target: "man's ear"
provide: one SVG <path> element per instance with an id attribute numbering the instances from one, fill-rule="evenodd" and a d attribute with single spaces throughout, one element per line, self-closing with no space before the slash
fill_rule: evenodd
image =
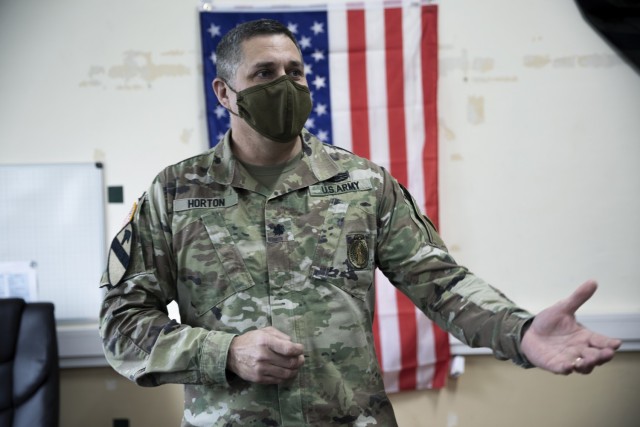
<path id="1" fill-rule="evenodd" d="M 225 82 L 221 78 L 216 77 L 212 82 L 212 86 L 213 90 L 216 95 L 220 104 L 225 108 L 230 109 L 229 92 L 228 88 Z"/>

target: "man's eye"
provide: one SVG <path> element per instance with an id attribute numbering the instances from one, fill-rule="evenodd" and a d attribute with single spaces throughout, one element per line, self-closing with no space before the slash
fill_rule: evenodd
<path id="1" fill-rule="evenodd" d="M 267 78 L 271 76 L 271 71 L 269 70 L 261 70 L 256 73 L 256 77 L 265 78 Z"/>

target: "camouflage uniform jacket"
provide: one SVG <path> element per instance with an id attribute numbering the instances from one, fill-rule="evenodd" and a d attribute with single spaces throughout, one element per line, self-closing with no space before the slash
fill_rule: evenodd
<path id="1" fill-rule="evenodd" d="M 386 395 L 374 349 L 372 330 L 372 310 L 367 298 L 377 267 L 432 320 L 469 345 L 491 347 L 497 357 L 527 364 L 519 349 L 521 328 L 531 316 L 452 259 L 429 220 L 420 213 L 410 195 L 384 169 L 346 151 L 323 143 L 303 130 L 303 155 L 295 170 L 278 183 L 272 194 L 267 194 L 232 156 L 228 136 L 215 148 L 163 170 L 144 195 L 130 225 L 130 258 L 122 279 L 106 271 L 101 284 L 108 288 L 101 312 L 100 328 L 107 359 L 118 372 L 145 387 L 174 382 L 185 384 L 185 408 L 182 426 L 270 425 L 275 426 L 396 425 L 392 408 Z M 233 336 L 271 324 L 305 346 L 305 363 L 295 378 L 282 385 L 260 385 L 247 382 L 226 371 L 227 352 Z M 181 317 L 180 325 L 167 317 L 166 304 L 177 300 Z"/>

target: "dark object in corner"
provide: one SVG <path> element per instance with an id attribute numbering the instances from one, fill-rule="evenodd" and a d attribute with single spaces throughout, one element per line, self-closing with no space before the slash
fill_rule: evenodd
<path id="1" fill-rule="evenodd" d="M 577 5 L 586 21 L 634 68 L 636 72 L 640 73 L 640 0 L 576 0 Z"/>
<path id="2" fill-rule="evenodd" d="M 54 314 L 54 305 L 50 303 L 26 303 L 21 298 L 0 299 L 0 427 L 57 427 L 59 423 L 59 359 Z"/>

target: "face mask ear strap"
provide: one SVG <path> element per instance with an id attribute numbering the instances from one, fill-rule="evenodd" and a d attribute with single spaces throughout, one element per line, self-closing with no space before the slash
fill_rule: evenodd
<path id="1" fill-rule="evenodd" d="M 222 107 L 230 113 L 240 118 L 241 118 L 241 116 L 233 111 L 231 109 L 224 106 L 220 104 Z"/>
<path id="2" fill-rule="evenodd" d="M 236 94 L 238 93 L 228 82 L 226 79 L 222 78 L 221 79 L 230 90 Z"/>
<path id="3" fill-rule="evenodd" d="M 223 105 L 218 101 L 217 104 L 217 106 L 219 106 L 223 108 L 230 113 L 238 117 L 240 117 L 239 115 Z"/>
<path id="4" fill-rule="evenodd" d="M 218 105 L 223 107 L 225 109 L 230 113 L 238 117 L 242 117 L 240 115 L 234 112 L 229 108 L 228 108 L 223 105 L 218 101 Z M 226 80 L 221 78 L 221 79 L 229 89 L 237 95 L 238 93 Z"/>

